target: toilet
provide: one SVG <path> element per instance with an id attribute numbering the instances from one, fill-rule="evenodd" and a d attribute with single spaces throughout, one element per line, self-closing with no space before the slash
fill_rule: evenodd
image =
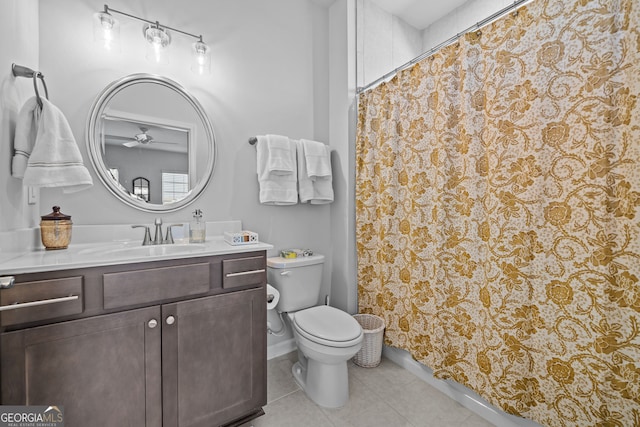
<path id="1" fill-rule="evenodd" d="M 347 363 L 361 348 L 364 334 L 360 324 L 348 313 L 327 305 L 318 305 L 324 260 L 324 255 L 314 255 L 289 259 L 278 257 L 267 258 L 267 279 L 269 284 L 278 290 L 280 297 L 275 309 L 281 313 L 286 313 L 291 323 L 298 352 L 298 360 L 292 367 L 293 376 L 298 384 L 313 401 L 322 407 L 333 408 L 341 407 L 347 402 L 349 393 Z"/>

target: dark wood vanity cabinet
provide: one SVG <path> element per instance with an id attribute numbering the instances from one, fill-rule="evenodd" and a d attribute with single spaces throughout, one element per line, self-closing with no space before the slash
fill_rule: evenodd
<path id="1" fill-rule="evenodd" d="M 265 253 L 204 258 L 147 263 L 126 266 L 96 267 L 66 273 L 66 277 L 82 278 L 82 289 L 73 288 L 84 304 L 80 314 L 68 308 L 60 311 L 62 317 L 44 319 L 39 311 L 34 324 L 24 313 L 20 324 L 2 325 L 0 336 L 0 403 L 4 405 L 60 405 L 64 407 L 65 426 L 150 426 L 209 427 L 234 424 L 261 414 L 261 407 L 266 404 L 266 348 Z M 184 279 L 185 298 L 158 278 L 158 270 L 170 278 L 171 272 L 188 271 L 191 264 L 195 273 Z M 16 276 L 16 289 L 22 288 L 27 296 L 32 285 L 44 286 L 39 279 L 48 275 L 40 273 L 36 275 Z M 126 294 L 130 296 L 131 306 L 104 284 L 125 282 L 127 277 L 136 277 Z M 242 277 L 242 284 L 224 289 L 228 273 L 222 266 L 225 260 L 235 266 L 230 278 Z M 208 276 L 210 284 L 207 290 L 193 284 Z M 2 290 L 0 294 L 0 305 L 10 304 Z M 53 277 L 49 283 L 69 282 L 62 277 Z M 144 306 L 145 294 L 154 303 Z M 65 272 L 57 271 L 53 276 L 65 276 Z M 56 313 L 50 307 L 46 313 Z"/>
<path id="2" fill-rule="evenodd" d="M 224 295 L 190 300 L 162 306 L 162 315 L 164 320 L 162 353 L 163 365 L 163 426 L 216 426 L 250 412 L 266 404 L 266 389 L 255 384 L 266 384 L 266 354 L 256 351 L 256 342 L 265 339 L 266 333 L 263 326 L 267 320 L 262 315 L 266 307 L 264 289 L 253 289 Z M 167 325 L 167 319 L 176 319 L 172 325 Z"/>
<path id="3" fill-rule="evenodd" d="M 160 319 L 160 307 L 153 307 L 126 312 L 66 322 L 5 333 L 0 336 L 2 373 L 2 403 L 9 405 L 62 405 L 65 412 L 65 426 L 114 426 L 119 425 L 160 426 L 162 413 L 161 400 L 161 327 L 151 328 L 147 325 L 152 319 Z"/>

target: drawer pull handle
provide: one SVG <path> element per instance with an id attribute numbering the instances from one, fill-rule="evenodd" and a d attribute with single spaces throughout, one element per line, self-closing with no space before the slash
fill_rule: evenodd
<path id="1" fill-rule="evenodd" d="M 231 273 L 227 273 L 226 276 L 227 278 L 246 275 L 252 274 L 256 274 L 265 272 L 265 269 L 259 269 L 257 270 L 245 271 L 241 272 Z"/>
<path id="2" fill-rule="evenodd" d="M 170 315 L 166 319 L 166 323 L 169 325 L 171 325 L 175 323 L 175 317 Z"/>
<path id="3" fill-rule="evenodd" d="M 9 289 L 13 287 L 15 282 L 15 280 L 14 276 L 3 276 L 5 277 L 0 277 L 0 289 Z"/>
<path id="4" fill-rule="evenodd" d="M 36 301 L 21 303 L 16 303 L 9 305 L 4 306 L 0 306 L 0 311 L 6 311 L 15 309 L 31 307 L 36 306 L 45 305 L 71 301 L 76 300 L 80 297 L 77 295 L 69 295 L 71 296 Z"/>
<path id="5" fill-rule="evenodd" d="M 156 327 L 158 324 L 157 320 L 155 319 L 150 319 L 148 323 L 148 327 L 152 329 Z"/>

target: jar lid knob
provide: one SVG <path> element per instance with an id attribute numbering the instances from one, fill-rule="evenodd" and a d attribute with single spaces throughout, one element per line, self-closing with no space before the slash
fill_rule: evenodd
<path id="1" fill-rule="evenodd" d="M 72 216 L 66 215 L 60 212 L 60 207 L 58 206 L 53 206 L 52 209 L 54 211 L 47 215 L 41 217 L 42 220 L 70 220 Z"/>

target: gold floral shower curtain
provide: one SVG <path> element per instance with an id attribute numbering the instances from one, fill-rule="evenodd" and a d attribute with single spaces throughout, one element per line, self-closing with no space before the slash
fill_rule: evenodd
<path id="1" fill-rule="evenodd" d="M 636 0 L 535 0 L 531 4 L 460 40 L 360 96 L 357 143 L 356 218 L 360 311 L 381 315 L 386 322 L 385 344 L 408 350 L 417 360 L 432 368 L 435 376 L 461 382 L 507 412 L 529 418 L 545 425 L 640 426 L 640 105 L 640 3 Z"/>

